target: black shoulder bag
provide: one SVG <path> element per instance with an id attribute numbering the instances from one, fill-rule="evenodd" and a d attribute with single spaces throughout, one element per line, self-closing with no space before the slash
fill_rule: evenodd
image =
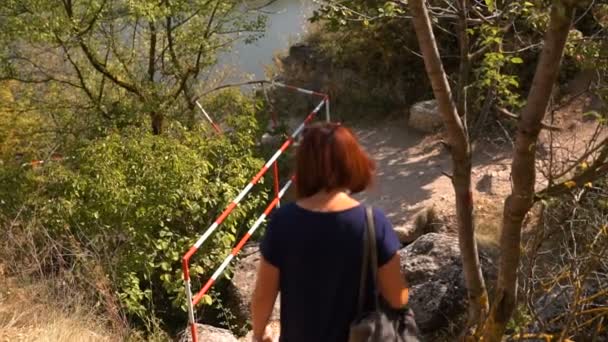
<path id="1" fill-rule="evenodd" d="M 377 284 L 377 275 L 378 269 L 376 239 L 375 227 L 372 208 L 366 207 L 367 228 L 364 233 L 362 268 L 359 291 L 357 319 L 351 324 L 349 335 L 349 342 L 383 342 L 387 341 L 404 342 L 418 342 L 418 329 L 415 322 L 413 312 L 410 308 L 406 307 L 399 310 L 383 310 L 380 305 Z M 372 273 L 372 279 L 376 283 L 374 295 L 374 307 L 372 311 L 368 312 L 363 312 L 366 290 L 366 280 L 370 270 Z"/>

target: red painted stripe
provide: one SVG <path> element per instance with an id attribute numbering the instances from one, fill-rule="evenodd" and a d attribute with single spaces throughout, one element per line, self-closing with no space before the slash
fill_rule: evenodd
<path id="1" fill-rule="evenodd" d="M 312 112 L 305 118 L 304 123 L 307 123 L 313 119 L 317 112 Z"/>
<path id="2" fill-rule="evenodd" d="M 192 342 L 198 342 L 197 330 L 196 325 L 193 321 L 191 324 L 191 332 Z"/>
<path id="3" fill-rule="evenodd" d="M 233 249 L 231 253 L 235 257 L 238 253 L 240 251 L 251 236 L 249 233 L 246 233 L 236 246 Z"/>
<path id="4" fill-rule="evenodd" d="M 284 152 L 290 145 L 293 141 L 293 138 L 291 137 L 288 139 L 287 139 L 279 149 L 282 152 Z"/>
<path id="5" fill-rule="evenodd" d="M 270 203 L 264 211 L 264 215 L 268 216 L 269 214 L 275 206 L 276 206 L 280 199 L 279 197 L 275 197 L 271 203 L 270 201 Z"/>
<path id="6" fill-rule="evenodd" d="M 278 164 L 276 160 L 273 164 L 273 174 L 274 188 L 275 196 L 278 197 L 280 189 L 279 180 L 279 173 Z"/>
<path id="7" fill-rule="evenodd" d="M 232 202 L 231 202 L 224 211 L 215 221 L 219 226 L 223 221 L 237 205 L 236 203 Z"/>
<path id="8" fill-rule="evenodd" d="M 310 93 L 313 95 L 318 96 L 325 97 L 328 95 L 323 93 L 322 93 L 294 86 L 290 85 L 285 85 L 286 88 L 297 91 L 301 91 L 306 93 Z"/>
<path id="9" fill-rule="evenodd" d="M 196 250 L 196 248 L 192 247 L 190 251 L 183 257 L 182 261 L 182 265 L 184 280 L 188 280 L 190 279 L 189 270 L 189 265 L 188 265 L 190 257 L 193 255 Z M 194 251 L 191 250 L 194 249 Z"/>
<path id="10" fill-rule="evenodd" d="M 216 281 L 212 278 L 210 278 L 201 290 L 197 293 L 192 302 L 194 306 L 198 304 L 202 298 L 213 284 Z"/>
<path id="11" fill-rule="evenodd" d="M 250 183 L 255 184 L 259 181 L 261 177 L 265 174 L 268 169 L 268 168 L 265 164 L 260 171 L 254 176 Z"/>
<path id="12" fill-rule="evenodd" d="M 217 133 L 221 134 L 223 133 L 219 126 L 216 123 L 212 122 L 212 125 Z"/>
<path id="13" fill-rule="evenodd" d="M 197 247 L 193 246 L 192 246 L 184 256 L 183 259 L 183 261 L 187 263 L 192 256 L 197 250 Z"/>

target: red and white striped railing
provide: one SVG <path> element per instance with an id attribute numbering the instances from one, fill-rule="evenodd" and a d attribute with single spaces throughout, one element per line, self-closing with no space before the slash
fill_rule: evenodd
<path id="1" fill-rule="evenodd" d="M 271 84 L 298 92 L 309 95 L 319 96 L 323 98 L 325 102 L 326 110 L 326 120 L 327 122 L 331 121 L 330 114 L 330 110 L 329 95 L 327 94 L 314 91 L 297 87 L 289 85 L 287 85 L 283 83 L 275 81 L 274 80 Z"/>
<path id="2" fill-rule="evenodd" d="M 209 122 L 212 126 L 216 132 L 216 133 L 221 134 L 222 132 L 220 128 L 213 120 L 210 116 L 198 101 L 195 101 L 196 104 L 202 112 L 205 117 Z"/>
<path id="3" fill-rule="evenodd" d="M 198 342 L 194 313 L 194 308 L 201 300 L 219 277 L 242 248 L 254 232 L 263 222 L 267 216 L 278 204 L 286 192 L 293 182 L 293 178 L 289 180 L 281 190 L 278 190 L 278 169 L 276 166 L 276 161 L 293 143 L 306 126 L 317 114 L 324 105 L 326 108 L 326 120 L 330 120 L 329 107 L 329 97 L 325 94 L 320 93 L 279 83 L 273 83 L 277 86 L 288 88 L 303 93 L 311 95 L 322 96 L 322 100 L 307 116 L 304 120 L 294 131 L 291 135 L 272 156 L 244 188 L 207 229 L 187 252 L 182 259 L 182 263 L 187 301 L 189 323 L 191 328 L 192 342 Z M 245 197 L 272 166 L 274 166 L 275 186 L 276 193 L 274 198 L 249 230 L 239 242 L 197 294 L 193 297 L 189 267 L 190 259 L 210 236 L 214 232 Z M 204 111 L 200 105 L 198 106 Z"/>
<path id="4" fill-rule="evenodd" d="M 326 121 L 330 122 L 330 106 L 329 95 L 324 93 L 314 91 L 290 85 L 285 84 L 281 82 L 275 81 L 268 81 L 264 80 L 250 83 L 248 84 L 253 85 L 259 83 L 263 86 L 266 82 L 273 86 L 285 88 L 294 91 L 304 94 L 322 97 L 325 102 L 326 112 Z M 200 109 L 207 120 L 218 134 L 221 134 L 222 132 L 221 128 L 214 121 L 211 117 L 199 102 L 195 101 L 196 104 Z M 265 95 L 268 101 L 268 97 L 264 88 Z"/>
<path id="5" fill-rule="evenodd" d="M 274 198 L 242 238 L 210 278 L 199 292 L 192 299 L 193 305 L 196 305 L 202 298 L 226 268 L 232 260 L 241 250 L 249 239 L 264 221 L 269 214 L 277 205 L 286 192 L 292 184 L 294 177 L 291 178 L 283 187 L 280 191 L 278 196 Z"/>

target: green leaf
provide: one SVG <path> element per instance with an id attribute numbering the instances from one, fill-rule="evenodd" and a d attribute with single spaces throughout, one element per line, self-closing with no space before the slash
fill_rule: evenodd
<path id="1" fill-rule="evenodd" d="M 167 262 L 164 262 L 164 261 L 160 263 L 160 265 L 161 269 L 165 271 L 169 271 L 171 269 L 171 265 Z"/>
<path id="2" fill-rule="evenodd" d="M 519 87 L 519 83 L 516 79 L 512 78 L 511 78 L 508 80 L 509 84 L 510 84 L 516 87 Z"/>
<path id="3" fill-rule="evenodd" d="M 204 295 L 201 300 L 201 302 L 205 305 L 211 305 L 213 302 L 212 298 L 208 295 Z"/>
<path id="4" fill-rule="evenodd" d="M 495 9 L 495 1 L 493 0 L 485 0 L 485 2 L 489 10 L 493 12 Z"/>
<path id="5" fill-rule="evenodd" d="M 511 63 L 516 64 L 520 64 L 524 63 L 524 60 L 520 57 L 512 57 L 510 60 Z"/>

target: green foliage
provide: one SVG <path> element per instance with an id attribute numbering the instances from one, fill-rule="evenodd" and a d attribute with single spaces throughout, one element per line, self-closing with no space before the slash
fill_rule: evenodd
<path id="1" fill-rule="evenodd" d="M 404 113 L 406 107 L 421 98 L 428 96 L 430 89 L 424 70 L 423 60 L 412 51 L 417 50 L 417 40 L 407 15 L 405 7 L 395 2 L 387 1 L 376 2 L 356 0 L 349 1 L 325 1 L 314 13 L 311 19 L 316 29 L 306 40 L 313 48 L 322 74 L 328 78 L 327 87 L 333 101 L 332 105 L 337 117 L 348 119 L 374 119 L 370 114 L 381 114 Z M 452 37 L 441 36 L 442 46 L 450 51 L 454 46 Z M 304 84 L 314 81 L 305 79 L 296 79 L 292 81 Z M 290 74 L 299 75 L 298 70 Z"/>
<path id="2" fill-rule="evenodd" d="M 191 127 L 194 123 L 191 117 L 196 114 L 195 98 L 208 87 L 210 68 L 216 63 L 218 53 L 229 48 L 231 41 L 242 39 L 253 41 L 259 37 L 265 25 L 265 15 L 251 16 L 240 9 L 241 2 L 237 0 L 183 0 L 161 1 L 105 0 L 67 1 L 59 2 L 47 0 L 8 0 L 0 2 L 0 76 L 0 80 L 11 80 L 22 85 L 40 101 L 30 102 L 27 109 L 35 109 L 53 118 L 60 127 L 75 126 L 79 130 L 104 131 L 139 124 L 150 118 L 161 118 L 152 124 L 160 133 L 165 119 L 176 120 Z"/>
<path id="3" fill-rule="evenodd" d="M 172 311 L 163 304 L 172 303 L 174 308 L 184 307 L 185 302 L 181 266 L 181 256 L 233 198 L 262 165 L 262 160 L 255 156 L 255 141 L 260 132 L 254 116 L 255 106 L 241 102 L 239 114 L 225 118 L 226 125 L 235 131 L 217 137 L 206 126 L 189 131 L 175 123 L 164 136 L 155 136 L 141 128 L 128 129 L 84 144 L 73 153 L 72 159 L 35 169 L 26 169 L 18 167 L 3 169 L 0 179 L 0 194 L 11 201 L 2 201 L 1 213 L 14 213 L 24 208 L 22 215 L 33 215 L 66 250 L 84 250 L 86 254 L 74 254 L 67 257 L 77 270 L 86 259 L 95 255 L 102 257 L 115 284 L 119 299 L 128 313 L 145 318 L 159 304 L 163 311 Z M 191 272 L 194 287 L 198 288 L 216 268 L 267 198 L 266 188 L 261 186 L 248 196 L 193 258 Z M 239 103 L 229 92 L 218 96 L 210 102 L 217 104 L 230 103 L 236 108 Z M 16 190 L 20 196 L 13 198 L 7 194 Z M 35 197 L 33 189 L 41 189 Z"/>
<path id="4" fill-rule="evenodd" d="M 426 75 L 417 73 L 425 68 L 417 63 L 419 58 L 411 53 L 419 51 L 406 4 L 388 1 L 374 2 L 362 0 L 332 1 L 328 0 L 313 14 L 312 21 L 321 23 L 321 35 L 325 37 L 318 46 L 321 53 L 332 61 L 332 65 L 356 70 L 368 85 L 372 85 L 377 78 L 397 91 L 402 91 L 411 102 L 428 98 L 431 89 L 420 85 L 426 83 Z M 474 3 L 475 9 L 468 12 L 471 19 L 467 31 L 470 47 L 469 54 L 473 56 L 470 83 L 465 86 L 469 101 L 469 119 L 474 120 L 477 113 L 483 108 L 489 95 L 491 108 L 494 103 L 517 112 L 525 103 L 524 94 L 529 89 L 543 38 L 548 24 L 551 1 L 486 1 Z M 605 39 L 600 39 L 606 34 L 599 30 L 606 11 L 602 5 L 595 5 L 592 11 L 588 11 L 579 19 L 592 22 L 593 31 L 582 36 L 573 31 L 569 40 L 563 75 L 565 81 L 581 68 L 596 67 L 606 49 Z M 459 69 L 459 43 L 457 35 L 459 28 L 456 6 L 448 6 L 444 1 L 429 1 L 431 19 L 435 27 L 434 31 L 446 71 L 456 94 L 465 91 L 457 84 Z M 345 82 L 353 89 L 353 94 L 342 94 L 342 97 L 373 98 L 373 91 L 368 91 L 364 97 L 357 93 L 351 82 Z M 391 103 L 394 96 L 380 93 L 386 103 Z M 403 87 L 401 83 L 417 85 L 414 89 Z"/>
<path id="5" fill-rule="evenodd" d="M 340 1 L 342 2 L 327 1 L 312 13 L 311 22 L 317 22 L 322 21 L 326 24 L 326 28 L 334 32 L 343 29 L 355 27 L 363 27 L 364 29 L 375 24 L 381 24 L 387 20 L 398 18 L 404 14 L 405 10 L 394 2 L 390 1 L 375 2 L 361 1 Z"/>
<path id="6" fill-rule="evenodd" d="M 520 303 L 513 312 L 512 316 L 507 325 L 507 329 L 514 332 L 513 336 L 514 335 L 526 332 L 526 330 L 529 325 L 533 320 L 533 318 L 526 306 Z"/>
<path id="7" fill-rule="evenodd" d="M 485 54 L 480 67 L 475 70 L 477 81 L 474 85 L 482 94 L 484 90 L 492 89 L 496 96 L 499 105 L 504 106 L 519 108 L 524 105 L 519 92 L 520 84 L 518 75 L 509 74 L 504 72 L 507 66 L 521 64 L 523 63 L 523 59 L 519 57 L 509 57 L 503 53 L 499 52 L 490 52 Z M 481 101 L 485 100 L 485 97 L 479 96 L 477 105 L 481 105 Z"/>
<path id="8" fill-rule="evenodd" d="M 12 89 L 14 85 L 10 82 L 0 82 L 0 166 L 5 162 L 13 161 L 16 158 L 23 162 L 38 158 L 41 159 L 45 157 L 44 153 L 49 153 L 45 138 L 50 135 L 45 128 L 48 127 L 49 119 L 34 112 L 24 112 L 23 109 L 15 99 Z"/>

